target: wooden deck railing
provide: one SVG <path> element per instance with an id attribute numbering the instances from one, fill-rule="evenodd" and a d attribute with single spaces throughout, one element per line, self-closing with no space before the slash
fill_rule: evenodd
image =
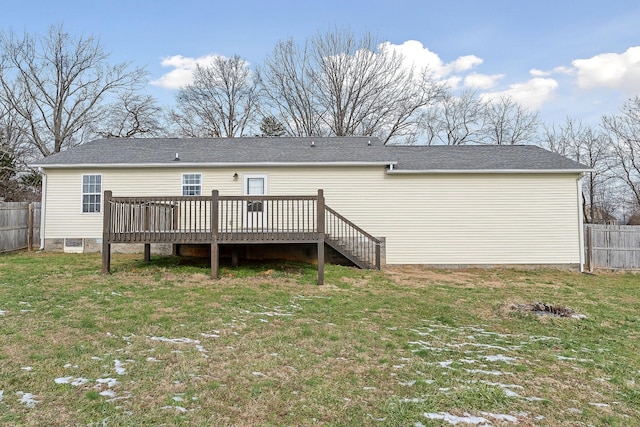
<path id="1" fill-rule="evenodd" d="M 325 240 L 358 266 L 371 269 L 379 269 L 381 264 L 381 242 L 376 238 L 365 231 L 329 207 L 325 205 Z"/>
<path id="2" fill-rule="evenodd" d="M 380 242 L 329 207 L 325 206 L 323 191 L 319 190 L 316 196 L 221 196 L 215 189 L 210 196 L 113 197 L 110 191 L 104 192 L 103 245 L 103 271 L 108 273 L 110 266 L 110 245 L 116 243 L 145 243 L 145 260 L 150 258 L 150 243 L 196 244 L 211 244 L 212 275 L 217 277 L 218 244 L 291 243 L 318 243 L 318 261 L 319 283 L 323 274 L 325 235 L 328 243 L 359 266 L 365 268 L 380 268 Z"/>

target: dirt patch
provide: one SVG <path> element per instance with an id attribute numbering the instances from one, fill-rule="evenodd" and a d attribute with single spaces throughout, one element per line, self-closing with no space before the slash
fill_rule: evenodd
<path id="1" fill-rule="evenodd" d="M 408 282 L 414 282 L 417 280 L 427 282 L 440 282 L 463 283 L 470 283 L 475 275 L 470 272 L 463 270 L 443 270 L 431 269 L 420 266 L 407 266 L 397 266 L 385 267 L 384 272 L 391 278 L 398 283 L 406 284 Z"/>

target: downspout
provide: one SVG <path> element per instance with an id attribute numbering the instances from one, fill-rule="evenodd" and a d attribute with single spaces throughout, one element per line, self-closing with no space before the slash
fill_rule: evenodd
<path id="1" fill-rule="evenodd" d="M 40 172 L 42 175 L 42 181 L 41 204 L 41 209 L 40 216 L 41 214 L 40 223 L 40 250 L 44 250 L 45 246 L 45 225 L 46 199 L 47 179 L 47 175 L 41 167 Z"/>
<path id="2" fill-rule="evenodd" d="M 583 200 L 582 189 L 582 185 L 584 174 L 581 174 L 579 178 L 576 180 L 577 184 L 577 193 L 578 211 L 579 233 L 579 247 L 580 255 L 579 259 L 580 267 L 580 272 L 584 273 L 585 254 L 584 233 L 584 220 L 583 222 L 584 215 Z"/>

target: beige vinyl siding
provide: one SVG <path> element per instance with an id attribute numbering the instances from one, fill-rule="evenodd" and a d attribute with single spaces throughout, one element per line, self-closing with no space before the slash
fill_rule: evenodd
<path id="1" fill-rule="evenodd" d="M 89 173 L 102 173 L 103 190 L 111 190 L 115 196 L 150 196 L 181 195 L 182 173 L 202 173 L 202 191 L 204 196 L 217 189 L 224 195 L 242 195 L 243 174 L 264 173 L 268 175 L 267 195 L 300 195 L 315 194 L 319 188 L 324 189 L 327 204 L 373 235 L 386 238 L 386 262 L 391 264 L 575 264 L 580 262 L 579 233 L 579 205 L 576 186 L 577 174 L 387 174 L 383 167 L 287 167 L 255 168 L 170 168 L 47 170 L 46 238 L 82 237 L 101 238 L 102 215 L 81 213 L 81 175 Z M 238 180 L 233 179 L 234 172 L 239 174 Z"/>

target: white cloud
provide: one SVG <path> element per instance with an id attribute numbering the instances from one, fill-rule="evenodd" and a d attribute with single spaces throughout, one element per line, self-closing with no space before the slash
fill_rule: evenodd
<path id="1" fill-rule="evenodd" d="M 534 77 L 546 77 L 550 76 L 554 74 L 564 74 L 568 75 L 575 74 L 575 69 L 571 67 L 563 66 L 559 66 L 554 68 L 550 71 L 546 71 L 537 69 L 531 69 L 529 73 Z"/>
<path id="2" fill-rule="evenodd" d="M 599 88 L 618 89 L 630 94 L 637 93 L 640 89 L 640 46 L 636 46 L 628 49 L 623 53 L 605 53 L 597 55 L 587 59 L 578 59 L 573 61 L 572 64 L 577 71 L 578 84 L 581 88 L 588 89 Z"/>
<path id="3" fill-rule="evenodd" d="M 531 69 L 529 73 L 533 76 L 536 77 L 546 77 L 552 74 L 553 73 L 549 71 L 545 71 L 537 69 Z"/>
<path id="4" fill-rule="evenodd" d="M 176 55 L 169 57 L 163 59 L 161 63 L 162 67 L 172 67 L 173 69 L 156 80 L 152 80 L 150 84 L 170 89 L 177 89 L 191 83 L 193 79 L 193 72 L 198 64 L 202 66 L 210 64 L 214 58 L 215 58 L 221 55 L 218 55 L 211 54 L 196 58 L 185 57 L 181 55 Z"/>
<path id="5" fill-rule="evenodd" d="M 382 43 L 381 48 L 388 49 L 402 54 L 409 63 L 419 69 L 428 68 L 436 79 L 442 79 L 454 73 L 468 71 L 482 63 L 482 59 L 474 55 L 468 55 L 459 57 L 450 63 L 446 63 L 435 53 L 431 51 L 420 42 L 415 40 L 409 40 L 399 45 L 392 44 L 389 42 Z"/>
<path id="6" fill-rule="evenodd" d="M 496 85 L 497 81 L 505 76 L 502 74 L 489 75 L 476 73 L 468 74 L 464 79 L 464 86 L 471 89 L 486 90 L 490 89 Z"/>
<path id="7" fill-rule="evenodd" d="M 558 86 L 558 82 L 553 78 L 534 77 L 526 82 L 511 84 L 507 90 L 502 91 L 490 92 L 482 94 L 482 99 L 491 99 L 498 98 L 502 96 L 508 96 L 514 101 L 526 108 L 533 109 L 537 109 L 553 96 Z"/>

